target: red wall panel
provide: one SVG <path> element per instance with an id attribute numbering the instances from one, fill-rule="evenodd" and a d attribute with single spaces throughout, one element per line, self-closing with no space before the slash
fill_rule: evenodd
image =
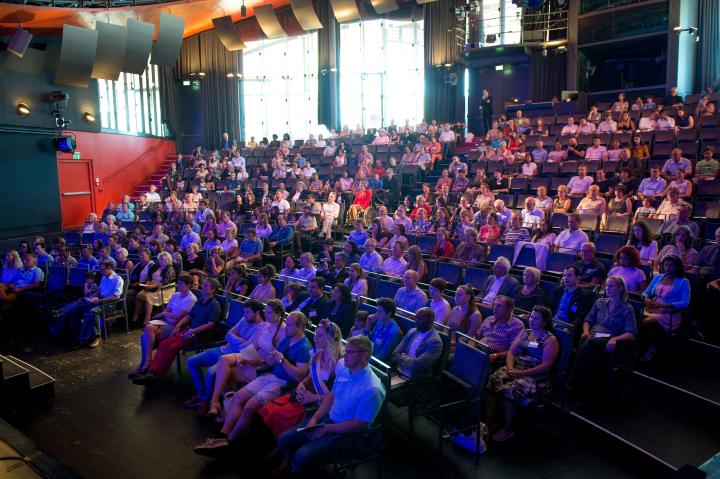
<path id="1" fill-rule="evenodd" d="M 92 163 L 93 181 L 92 189 L 93 201 L 97 213 L 101 213 L 110 201 L 117 203 L 124 194 L 133 194 L 137 186 L 142 184 L 144 180 L 160 168 L 162 163 L 168 156 L 176 153 L 175 141 L 171 140 L 106 133 L 71 132 L 75 135 L 77 142 L 76 152 L 80 152 L 82 160 L 88 160 Z M 58 153 L 56 158 L 65 160 L 72 159 L 72 154 Z M 59 182 L 64 183 L 62 177 Z"/>

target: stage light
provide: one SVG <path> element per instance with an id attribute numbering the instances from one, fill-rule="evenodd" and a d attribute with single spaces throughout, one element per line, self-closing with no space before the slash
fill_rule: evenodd
<path id="1" fill-rule="evenodd" d="M 501 71 L 505 68 L 504 67 L 501 63 L 500 65 L 496 65 L 495 68 L 496 71 Z"/>
<path id="2" fill-rule="evenodd" d="M 85 111 L 83 115 L 83 121 L 88 124 L 91 124 L 95 122 L 95 118 L 93 114 L 89 112 Z"/>
<path id="3" fill-rule="evenodd" d="M 59 151 L 67 153 L 73 153 L 76 147 L 76 143 L 73 137 L 69 136 L 61 136 L 53 138 L 53 143 L 55 147 L 56 151 Z"/>
<path id="4" fill-rule="evenodd" d="M 29 116 L 31 112 L 30 108 L 26 103 L 22 102 L 17 104 L 16 108 L 16 112 L 19 116 L 24 117 Z"/>

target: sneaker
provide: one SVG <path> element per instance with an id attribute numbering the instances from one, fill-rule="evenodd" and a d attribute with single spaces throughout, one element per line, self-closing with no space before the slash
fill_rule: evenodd
<path id="1" fill-rule="evenodd" d="M 210 404 L 206 401 L 202 400 L 200 405 L 199 406 L 196 411 L 196 415 L 200 417 L 204 417 L 208 415 L 209 405 Z"/>
<path id="2" fill-rule="evenodd" d="M 154 373 L 150 372 L 146 373 L 133 379 L 132 382 L 137 385 L 149 385 L 153 384 L 157 382 L 157 378 Z"/>
<path id="3" fill-rule="evenodd" d="M 649 347 L 646 352 L 641 359 L 641 361 L 645 362 L 649 362 L 653 361 L 656 355 L 657 351 L 658 350 L 654 347 Z"/>
<path id="4" fill-rule="evenodd" d="M 476 453 L 476 436 L 477 432 L 469 435 L 459 434 L 452 438 L 453 443 L 471 452 Z M 478 454 L 483 454 L 487 449 L 485 440 L 487 436 L 487 426 L 482 422 L 480 429 L 480 438 Z"/>
<path id="5" fill-rule="evenodd" d="M 216 457 L 222 454 L 228 450 L 230 446 L 227 438 L 207 438 L 205 442 L 199 445 L 194 448 L 194 452 L 197 454 L 208 457 Z"/>
<path id="6" fill-rule="evenodd" d="M 513 431 L 504 429 L 501 429 L 495 433 L 492 437 L 493 441 L 500 443 L 506 442 L 507 441 L 514 437 L 515 433 Z"/>
<path id="7" fill-rule="evenodd" d="M 203 401 L 199 396 L 195 395 L 193 395 L 190 399 L 184 402 L 183 401 L 183 406 L 187 408 L 196 408 L 202 405 Z"/>
<path id="8" fill-rule="evenodd" d="M 96 348 L 101 344 L 102 340 L 99 336 L 96 336 L 87 346 L 87 347 L 92 349 Z"/>

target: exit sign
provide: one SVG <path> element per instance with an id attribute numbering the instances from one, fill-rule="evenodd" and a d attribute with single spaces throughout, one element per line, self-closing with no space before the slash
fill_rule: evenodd
<path id="1" fill-rule="evenodd" d="M 76 152 L 73 153 L 73 159 L 81 159 L 81 153 L 76 151 Z"/>

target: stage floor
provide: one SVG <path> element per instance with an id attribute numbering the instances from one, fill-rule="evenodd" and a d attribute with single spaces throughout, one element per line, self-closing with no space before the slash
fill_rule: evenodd
<path id="1" fill-rule="evenodd" d="M 139 331 L 117 332 L 96 350 L 63 351 L 43 342 L 35 343 L 31 352 L 0 338 L 0 351 L 18 355 L 56 378 L 56 399 L 53 405 L 20 417 L 5 418 L 41 447 L 83 477 L 110 479 L 176 477 L 180 478 L 267 477 L 269 473 L 241 452 L 228 461 L 212 461 L 194 454 L 191 449 L 216 427 L 213 423 L 196 418 L 193 411 L 183 408 L 182 402 L 192 394 L 192 385 L 185 368 L 180 376 L 174 369 L 157 385 L 148 389 L 134 385 L 127 378 L 128 371 L 135 367 L 139 357 Z M 586 477 L 625 478 L 642 476 L 641 467 L 632 457 L 611 453 L 575 427 L 565 428 L 561 434 L 545 432 L 531 441 L 512 446 L 492 447 L 476 465 L 470 455 L 452 446 L 446 448 L 447 461 L 440 461 L 437 453 L 435 432 L 424 419 L 417 422 L 418 439 L 410 443 L 402 432 L 406 429 L 407 419 L 403 414 L 394 419 L 401 431 L 392 430 L 386 441 L 391 445 L 383 460 L 383 476 L 394 478 L 482 477 L 487 478 L 571 478 Z M 359 467 L 353 477 L 376 478 L 374 465 Z"/>

